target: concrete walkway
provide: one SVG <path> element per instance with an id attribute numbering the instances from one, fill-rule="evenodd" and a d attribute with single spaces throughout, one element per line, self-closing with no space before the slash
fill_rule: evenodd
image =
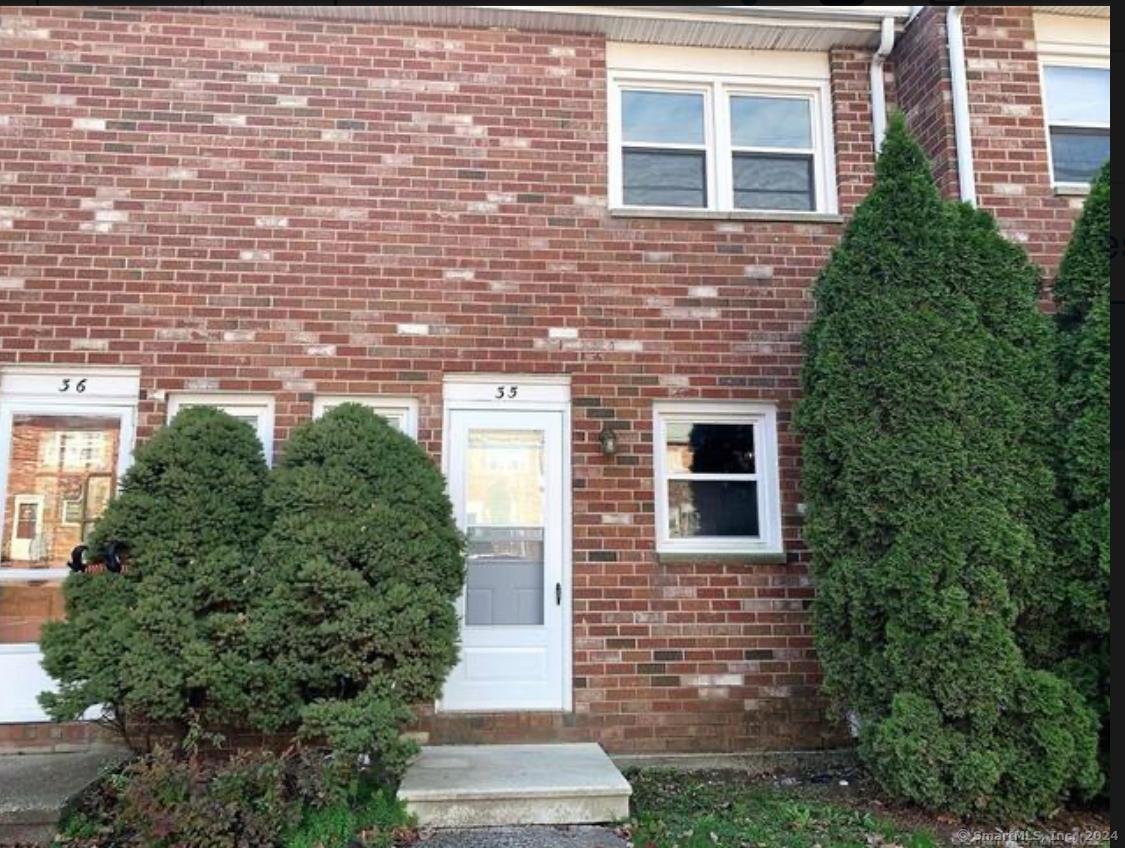
<path id="1" fill-rule="evenodd" d="M 103 767 L 118 764 L 126 755 L 121 749 L 100 747 L 88 752 L 17 755 L 0 755 L 0 846 L 15 844 L 40 844 L 50 839 L 66 802 L 96 779 Z"/>
<path id="2" fill-rule="evenodd" d="M 423 837 L 417 844 L 426 848 L 628 848 L 628 843 L 610 829 L 595 827 L 525 827 L 497 829 L 438 831 Z"/>

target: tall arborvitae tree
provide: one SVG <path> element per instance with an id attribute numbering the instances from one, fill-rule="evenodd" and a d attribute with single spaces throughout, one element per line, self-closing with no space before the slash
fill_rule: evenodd
<path id="1" fill-rule="evenodd" d="M 120 492 L 96 526 L 89 546 L 96 557 L 112 543 L 119 545 L 126 562 L 120 574 L 96 570 L 69 576 L 64 587 L 68 619 L 44 627 L 44 667 L 59 682 L 59 691 L 40 697 L 49 714 L 57 720 L 73 720 L 95 705 L 102 705 L 118 723 L 155 723 L 187 734 L 190 728 L 216 728 L 236 724 L 245 707 L 243 696 L 253 670 L 243 655 L 247 580 L 257 545 L 270 523 L 263 499 L 268 471 L 259 440 L 251 427 L 224 413 L 206 408 L 186 409 L 138 449 Z"/>
<path id="2" fill-rule="evenodd" d="M 1050 326 L 1037 309 L 1038 275 L 1022 252 L 1004 239 L 988 216 L 942 200 L 924 155 L 896 116 L 877 167 L 877 182 L 816 285 L 817 315 L 807 335 L 807 360 L 799 425 L 805 437 L 803 476 L 808 512 L 806 531 L 818 584 L 816 624 L 828 691 L 842 709 L 856 714 L 861 727 L 861 751 L 867 766 L 888 792 L 926 807 L 967 814 L 1034 815 L 1050 812 L 1067 793 L 1089 794 L 1100 786 L 1095 719 L 1073 687 L 1048 673 L 1029 670 L 1020 647 L 1016 624 L 1031 587 L 1051 564 L 1049 530 L 1055 517 L 1049 443 L 1054 380 Z"/>
<path id="3" fill-rule="evenodd" d="M 457 528 L 442 474 L 422 448 L 363 406 L 347 404 L 294 431 L 271 481 L 266 500 L 277 517 L 260 548 L 248 625 L 255 654 L 264 658 L 274 677 L 258 694 L 251 715 L 260 726 L 296 726 L 304 737 L 326 740 L 344 765 L 365 756 L 392 774 L 404 766 L 411 749 L 398 736 L 411 706 L 438 698 L 445 679 L 456 663 L 459 631 L 454 604 L 464 584 L 463 538 Z"/>
<path id="4" fill-rule="evenodd" d="M 1111 485 L 1110 314 L 1111 234 L 1110 167 L 1108 163 L 1094 186 L 1061 267 L 1055 291 L 1058 314 L 1061 386 L 1058 425 L 1063 468 L 1060 477 L 1068 511 L 1062 546 L 1065 609 L 1068 626 L 1065 665 L 1103 719 L 1103 759 L 1108 779 L 1110 714 L 1110 615 Z"/>

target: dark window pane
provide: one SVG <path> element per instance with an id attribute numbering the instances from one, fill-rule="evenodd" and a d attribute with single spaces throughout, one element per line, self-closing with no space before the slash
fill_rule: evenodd
<path id="1" fill-rule="evenodd" d="M 757 482 L 684 481 L 674 480 L 669 482 L 669 531 L 671 538 L 722 537 L 759 537 Z"/>
<path id="2" fill-rule="evenodd" d="M 749 425 L 703 424 L 673 422 L 667 425 L 667 469 L 670 474 L 694 473 L 699 474 L 751 474 L 755 473 L 754 440 L 754 427 Z"/>
<path id="3" fill-rule="evenodd" d="M 758 154 L 735 154 L 734 159 L 735 208 L 792 211 L 811 211 L 815 209 L 814 167 L 812 157 L 786 156 L 774 156 Z"/>
<path id="4" fill-rule="evenodd" d="M 1091 183 L 1110 156 L 1110 130 L 1060 128 L 1055 126 L 1051 131 L 1055 180 L 1061 183 Z"/>
<path id="5" fill-rule="evenodd" d="M 805 99 L 736 96 L 731 98 L 731 116 L 733 144 L 737 147 L 761 147 L 806 149 L 812 147 L 811 103 Z"/>
<path id="6" fill-rule="evenodd" d="M 624 154 L 624 201 L 627 205 L 644 206 L 667 206 L 703 208 L 707 207 L 706 182 L 706 158 L 704 153 L 671 151 L 648 151 L 626 150 Z"/>
<path id="7" fill-rule="evenodd" d="M 623 135 L 626 142 L 685 144 L 703 145 L 705 141 L 704 100 L 703 94 L 633 91 L 624 91 L 622 95 L 622 105 Z"/>
<path id="8" fill-rule="evenodd" d="M 1090 68 L 1063 66 L 1050 66 L 1045 69 L 1047 111 L 1051 121 L 1082 123 L 1101 123 L 1110 121 L 1111 98 L 1111 71 L 1107 68 Z"/>

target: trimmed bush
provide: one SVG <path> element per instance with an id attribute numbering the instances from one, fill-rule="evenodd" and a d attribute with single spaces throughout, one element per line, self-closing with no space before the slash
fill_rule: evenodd
<path id="1" fill-rule="evenodd" d="M 1054 401 L 1053 346 L 1049 321 L 1038 310 L 1039 276 L 1022 251 L 1002 238 L 989 215 L 942 201 L 924 155 L 897 115 L 877 167 L 877 182 L 816 285 L 817 314 L 806 337 L 805 396 L 797 416 L 804 438 L 803 483 L 808 512 L 805 527 L 818 586 L 815 610 L 818 649 L 826 674 L 826 689 L 841 709 L 856 715 L 861 725 L 861 753 L 869 770 L 887 791 L 904 800 L 964 815 L 1031 816 L 1050 812 L 1069 793 L 1087 795 L 1100 787 L 1093 718 L 1069 683 L 1027 667 L 1017 626 L 1037 583 L 1052 569 L 1051 536 L 1058 514 L 1050 456 Z"/>
<path id="2" fill-rule="evenodd" d="M 304 738 L 325 740 L 344 765 L 356 757 L 368 757 L 392 775 L 402 770 L 412 750 L 399 736 L 399 727 L 410 718 L 409 705 L 435 699 L 457 659 L 458 625 L 454 605 L 464 582 L 463 539 L 455 524 L 443 476 L 422 449 L 365 407 L 349 403 L 297 429 L 290 438 L 266 496 L 270 511 L 278 517 L 261 544 L 255 575 L 248 630 L 255 655 L 264 658 L 273 675 L 270 685 L 252 694 L 251 716 L 262 727 L 297 726 Z"/>
<path id="3" fill-rule="evenodd" d="M 1065 650 L 1059 658 L 1103 720 L 1103 764 L 1109 778 L 1110 704 L 1111 425 L 1110 252 L 1111 227 L 1110 170 L 1108 163 L 1094 186 L 1063 262 L 1055 288 L 1060 344 L 1060 394 L 1058 428 L 1063 465 L 1060 477 L 1069 515 L 1063 534 L 1063 585 L 1061 593 L 1065 603 Z"/>
<path id="4" fill-rule="evenodd" d="M 68 619 L 43 628 L 44 668 L 60 683 L 58 692 L 41 695 L 41 703 L 55 720 L 73 720 L 100 703 L 123 730 L 130 723 L 154 723 L 175 728 L 184 736 L 196 729 L 235 723 L 246 707 L 243 695 L 253 670 L 244 653 L 247 581 L 255 548 L 271 522 L 263 500 L 268 470 L 253 428 L 222 412 L 206 408 L 184 409 L 172 423 L 139 447 L 119 493 L 93 531 L 91 551 L 102 551 L 110 541 L 124 545 L 127 562 L 122 573 L 72 573 L 64 585 Z"/>

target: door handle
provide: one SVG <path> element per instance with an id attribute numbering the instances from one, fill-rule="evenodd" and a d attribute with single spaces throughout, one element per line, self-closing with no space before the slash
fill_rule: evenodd
<path id="1" fill-rule="evenodd" d="M 556 587 L 556 602 L 559 607 L 562 603 L 562 584 L 557 582 Z"/>

